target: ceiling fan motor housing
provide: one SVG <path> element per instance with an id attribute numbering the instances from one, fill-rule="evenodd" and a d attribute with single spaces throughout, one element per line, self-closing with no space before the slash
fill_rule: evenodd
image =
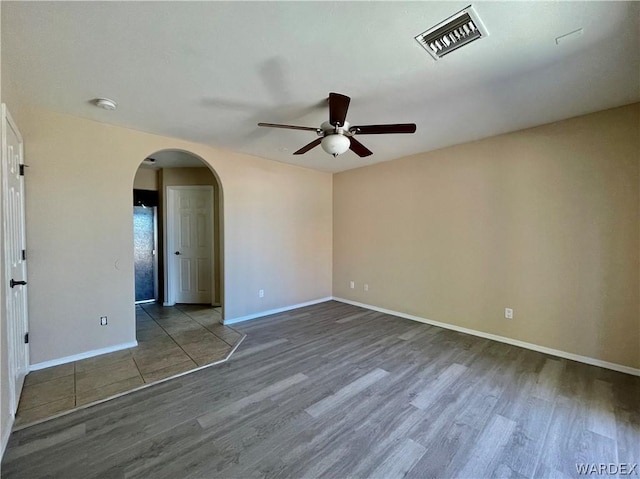
<path id="1" fill-rule="evenodd" d="M 330 122 L 326 121 L 321 124 L 320 127 L 323 133 L 322 136 L 326 136 L 332 134 L 339 134 L 344 135 L 351 136 L 351 133 L 349 132 L 350 124 L 349 122 L 345 121 L 343 125 L 339 126 L 333 126 Z"/>

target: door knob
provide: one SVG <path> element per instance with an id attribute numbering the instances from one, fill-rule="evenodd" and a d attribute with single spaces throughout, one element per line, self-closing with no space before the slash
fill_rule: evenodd
<path id="1" fill-rule="evenodd" d="M 18 285 L 25 285 L 28 283 L 25 281 L 16 281 L 13 279 L 11 279 L 10 282 L 10 287 L 13 288 Z"/>
<path id="2" fill-rule="evenodd" d="M 178 255 L 182 254 L 178 251 L 177 251 L 173 254 Z"/>

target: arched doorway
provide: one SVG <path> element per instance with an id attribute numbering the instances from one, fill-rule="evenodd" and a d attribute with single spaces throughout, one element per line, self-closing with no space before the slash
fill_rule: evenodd
<path id="1" fill-rule="evenodd" d="M 134 261 L 136 277 L 136 302 L 155 302 L 170 307 L 176 303 L 208 304 L 222 308 L 223 304 L 222 203 L 222 190 L 220 182 L 214 171 L 198 156 L 182 150 L 163 150 L 151 154 L 141 162 L 134 179 Z M 183 210 L 189 203 L 193 207 L 191 211 Z M 189 245 L 198 247 L 190 249 Z"/>

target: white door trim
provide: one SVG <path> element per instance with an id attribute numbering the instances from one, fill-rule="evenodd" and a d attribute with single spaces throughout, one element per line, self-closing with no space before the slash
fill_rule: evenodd
<path id="1" fill-rule="evenodd" d="M 153 207 L 154 215 L 153 221 L 154 223 L 154 252 L 153 256 L 154 270 L 154 300 L 157 301 L 159 300 L 159 254 L 158 221 L 158 214 L 159 208 L 157 207 Z"/>
<path id="2" fill-rule="evenodd" d="M 164 259 L 165 264 L 164 273 L 165 287 L 164 306 L 172 306 L 176 304 L 176 298 L 175 289 L 176 285 L 175 278 L 175 263 L 173 260 L 176 240 L 174 227 L 175 211 L 173 206 L 176 192 L 180 190 L 205 190 L 211 192 L 212 202 L 210 224 L 212 229 L 211 236 L 211 302 L 215 302 L 215 247 L 216 249 L 214 230 L 214 214 L 215 202 L 214 189 L 212 185 L 190 185 L 186 186 L 166 186 L 166 207 L 164 231 L 165 243 Z"/>

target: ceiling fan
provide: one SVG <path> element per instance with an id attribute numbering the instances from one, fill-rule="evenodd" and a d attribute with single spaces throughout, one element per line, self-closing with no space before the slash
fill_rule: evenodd
<path id="1" fill-rule="evenodd" d="M 328 98 L 330 118 L 328 122 L 323 122 L 319 128 L 268 123 L 258 123 L 258 126 L 300 130 L 315 131 L 319 137 L 292 154 L 297 155 L 303 154 L 319 145 L 328 153 L 336 157 L 350 149 L 361 157 L 371 156 L 372 152 L 356 139 L 353 135 L 403 133 L 415 133 L 416 125 L 412 123 L 398 124 L 367 125 L 353 126 L 346 121 L 346 117 L 350 101 L 350 97 L 337 93 L 330 93 Z"/>

